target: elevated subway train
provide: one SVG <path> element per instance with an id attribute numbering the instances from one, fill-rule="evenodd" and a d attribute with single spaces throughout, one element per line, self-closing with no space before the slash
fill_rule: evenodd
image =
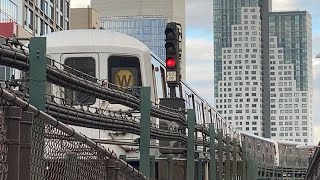
<path id="1" fill-rule="evenodd" d="M 166 84 L 165 67 L 164 62 L 151 52 L 146 45 L 134 38 L 120 33 L 103 30 L 67 30 L 44 35 L 47 39 L 47 55 L 62 65 L 54 64 L 64 70 L 62 64 L 87 74 L 98 79 L 120 86 L 126 87 L 147 86 L 151 87 L 151 98 L 154 103 L 159 103 L 159 99 L 168 97 L 168 88 Z M 279 165 L 278 145 L 276 141 L 259 137 L 238 131 L 231 127 L 220 114 L 193 90 L 192 88 L 182 81 L 181 85 L 177 91 L 177 95 L 185 100 L 185 109 L 194 109 L 196 113 L 196 123 L 207 126 L 209 123 L 213 123 L 217 129 L 222 129 L 224 135 L 229 134 L 232 138 L 237 138 L 240 143 L 245 138 L 249 146 L 253 150 L 258 150 L 257 156 L 274 165 Z M 110 110 L 129 110 L 129 108 L 121 105 L 103 101 L 93 97 L 89 97 L 82 93 L 78 92 L 72 92 L 56 86 L 52 85 L 52 93 L 56 96 L 63 98 L 71 98 L 74 102 Z M 114 134 L 110 131 L 98 130 L 80 127 L 76 127 L 77 130 L 94 139 L 125 139 L 131 142 L 139 136 L 128 134 L 119 136 Z M 128 156 L 136 157 L 137 153 L 134 149 L 129 150 L 123 147 L 116 145 L 106 145 L 118 155 L 124 154 Z M 150 152 L 159 158 L 160 154 L 158 151 Z M 159 123 L 159 119 L 153 119 L 153 123 Z M 199 132 L 198 137 L 203 135 Z M 156 145 L 157 141 L 152 142 Z"/>

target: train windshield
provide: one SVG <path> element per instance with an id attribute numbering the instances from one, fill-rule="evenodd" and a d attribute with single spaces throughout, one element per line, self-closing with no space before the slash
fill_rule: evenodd
<path id="1" fill-rule="evenodd" d="M 142 85 L 141 78 L 140 65 L 139 60 L 137 57 L 129 56 L 110 56 L 108 59 L 108 76 L 109 82 L 116 85 L 116 86 L 127 87 L 131 87 L 140 86 Z"/>
<path id="2" fill-rule="evenodd" d="M 65 70 L 70 73 L 83 78 L 91 81 L 96 82 L 96 72 L 95 68 L 96 66 L 95 59 L 92 57 L 70 57 L 65 60 L 65 66 L 66 64 Z M 71 90 L 66 90 L 66 98 L 68 102 L 66 103 L 75 105 L 79 104 L 86 105 L 91 105 L 95 103 L 95 97 L 89 95 L 85 93 L 73 91 Z"/>

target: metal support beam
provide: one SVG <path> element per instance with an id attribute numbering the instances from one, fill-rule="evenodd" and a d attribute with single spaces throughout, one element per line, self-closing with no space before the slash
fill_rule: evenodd
<path id="1" fill-rule="evenodd" d="M 189 109 L 187 112 L 187 117 L 188 135 L 188 141 L 187 158 L 187 180 L 194 180 L 194 162 L 195 152 L 194 148 L 195 142 L 194 136 L 195 128 L 195 112 L 193 109 Z"/>
<path id="2" fill-rule="evenodd" d="M 149 87 L 141 87 L 140 92 L 140 110 L 141 114 L 140 127 L 141 125 L 140 132 L 140 170 L 145 177 L 150 177 L 150 118 L 151 98 L 150 100 L 151 92 L 151 88 Z"/>
<path id="3" fill-rule="evenodd" d="M 30 43 L 30 55 L 29 53 L 30 63 L 29 73 L 30 83 L 29 91 L 30 99 L 30 104 L 31 104 L 40 110 L 45 110 L 46 94 L 46 67 L 47 63 L 46 54 L 46 37 L 32 37 Z M 44 148 L 45 144 L 44 138 L 45 124 L 40 118 L 35 118 L 32 131 L 33 147 L 37 147 L 32 152 L 32 158 L 33 168 L 32 172 L 36 172 L 38 173 L 33 173 L 31 178 L 36 180 L 45 178 L 44 173 L 45 169 Z"/>
<path id="4" fill-rule="evenodd" d="M 5 126 L 7 130 L 6 135 L 6 142 L 8 149 L 7 159 L 8 169 L 7 179 L 12 180 L 19 180 L 19 172 L 20 172 L 19 168 L 20 148 L 20 124 L 22 112 L 22 109 L 18 107 L 12 106 L 6 106 L 4 109 L 4 120 Z"/>
<path id="5" fill-rule="evenodd" d="M 215 150 L 216 152 L 215 147 L 215 133 L 214 124 L 210 124 L 209 126 L 210 140 L 210 180 L 216 180 L 216 161 L 215 157 L 216 155 Z"/>
<path id="6" fill-rule="evenodd" d="M 223 160 L 224 162 L 223 153 L 223 145 L 222 138 L 223 134 L 222 129 L 219 129 L 218 132 L 218 179 L 220 180 L 224 179 L 224 173 Z"/>
<path id="7" fill-rule="evenodd" d="M 47 63 L 46 54 L 46 38 L 44 37 L 32 37 L 30 43 L 30 55 L 29 53 L 30 61 L 30 86 L 29 90 L 30 96 L 30 103 L 34 106 L 41 110 L 45 110 L 45 103 L 46 99 L 45 95 L 46 89 L 46 67 Z"/>

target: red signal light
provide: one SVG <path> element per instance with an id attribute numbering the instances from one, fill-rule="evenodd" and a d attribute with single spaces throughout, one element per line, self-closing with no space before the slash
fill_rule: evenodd
<path id="1" fill-rule="evenodd" d="M 175 59 L 171 58 L 167 58 L 166 61 L 166 66 L 170 68 L 171 68 L 175 67 L 176 63 Z"/>

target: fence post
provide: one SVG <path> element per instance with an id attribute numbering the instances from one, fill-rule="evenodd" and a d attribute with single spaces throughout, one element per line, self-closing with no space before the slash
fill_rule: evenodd
<path id="1" fill-rule="evenodd" d="M 243 139 L 242 142 L 242 180 L 247 180 L 247 159 L 246 144 L 246 139 Z"/>
<path id="2" fill-rule="evenodd" d="M 225 180 L 230 180 L 231 171 L 230 165 L 231 165 L 230 151 L 230 147 L 231 141 L 229 140 L 231 140 L 229 135 L 226 135 L 226 150 L 225 154 L 226 152 L 225 168 Z"/>
<path id="3" fill-rule="evenodd" d="M 168 157 L 168 175 L 167 180 L 173 180 L 173 167 L 174 169 L 173 164 L 173 159 L 170 155 L 170 157 Z"/>
<path id="4" fill-rule="evenodd" d="M 150 178 L 154 180 L 155 178 L 155 156 L 150 156 L 150 170 L 151 168 L 150 173 Z"/>
<path id="5" fill-rule="evenodd" d="M 20 170 L 19 168 L 20 148 L 20 125 L 22 110 L 21 108 L 13 106 L 6 106 L 4 109 L 4 122 L 7 129 L 6 136 L 7 139 L 6 142 L 8 149 L 7 163 L 8 165 L 8 174 L 7 178 L 10 180 L 19 180 L 19 174 Z"/>
<path id="6" fill-rule="evenodd" d="M 218 165 L 218 179 L 220 180 L 224 179 L 224 175 L 223 177 L 224 172 L 223 159 L 224 161 L 223 154 L 223 145 L 222 138 L 223 134 L 222 129 L 219 129 L 218 132 L 218 160 L 219 158 Z"/>
<path id="7" fill-rule="evenodd" d="M 24 111 L 22 116 L 22 120 L 20 124 L 20 175 L 20 180 L 30 180 L 31 176 L 31 148 L 32 138 L 31 140 L 32 132 L 32 127 L 33 113 L 25 111 Z"/>
<path id="8" fill-rule="evenodd" d="M 214 124 L 210 124 L 209 128 L 210 138 L 210 180 L 216 180 L 216 161 L 215 157 L 216 155 L 215 150 L 216 152 L 215 147 L 215 135 Z"/>
<path id="9" fill-rule="evenodd" d="M 194 162 L 195 152 L 194 148 L 195 142 L 194 136 L 195 128 L 195 111 L 192 109 L 188 109 L 187 112 L 187 119 L 188 135 L 188 139 L 187 158 L 187 180 L 194 180 Z"/>
<path id="10" fill-rule="evenodd" d="M 141 128 L 140 129 L 140 170 L 145 177 L 150 177 L 150 118 L 151 100 L 150 96 L 151 92 L 151 88 L 149 87 L 141 87 L 140 92 L 140 107 L 141 117 L 140 124 Z"/>
<path id="11" fill-rule="evenodd" d="M 202 180 L 203 176 L 203 159 L 202 158 L 198 158 L 198 180 Z"/>
<path id="12" fill-rule="evenodd" d="M 238 175 L 237 159 L 237 139 L 235 138 L 233 138 L 233 163 L 232 167 L 233 173 L 232 179 L 237 179 Z"/>
<path id="13" fill-rule="evenodd" d="M 29 53 L 30 61 L 30 66 L 29 70 L 30 76 L 29 75 L 30 81 L 29 93 L 30 97 L 30 104 L 41 110 L 45 110 L 46 92 L 46 67 L 47 63 L 46 52 L 46 37 L 32 37 L 30 43 L 30 55 Z M 32 165 L 33 163 L 32 170 L 32 175 L 31 179 L 37 180 L 38 179 L 45 179 L 44 171 L 45 167 L 44 152 L 45 141 L 44 140 L 45 123 L 38 118 L 35 118 L 34 123 L 32 127 L 32 137 L 33 141 L 32 146 L 35 147 L 32 152 Z"/>

